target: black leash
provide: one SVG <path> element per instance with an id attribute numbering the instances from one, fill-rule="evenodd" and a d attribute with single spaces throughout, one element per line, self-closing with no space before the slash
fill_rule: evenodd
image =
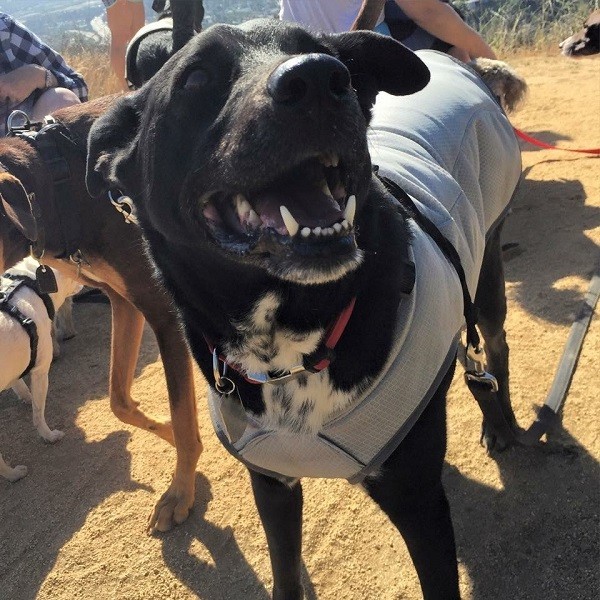
<path id="1" fill-rule="evenodd" d="M 419 211 L 412 198 L 393 181 L 377 173 L 377 167 L 373 167 L 375 172 L 386 188 L 400 203 L 410 216 L 435 242 L 457 273 L 461 285 L 464 304 L 463 310 L 467 329 L 467 358 L 473 361 L 475 369 L 465 371 L 465 382 L 479 405 L 485 420 L 505 441 L 518 445 L 535 445 L 557 417 L 548 406 L 542 407 L 537 419 L 528 430 L 515 429 L 506 419 L 497 396 L 498 387 L 496 379 L 484 369 L 484 355 L 476 325 L 478 316 L 467 286 L 465 274 L 458 253 L 454 247 L 429 218 Z"/>

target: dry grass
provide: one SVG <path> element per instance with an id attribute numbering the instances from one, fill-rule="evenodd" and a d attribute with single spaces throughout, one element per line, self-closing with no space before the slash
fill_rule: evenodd
<path id="1" fill-rule="evenodd" d="M 504 56 L 524 49 L 545 50 L 558 49 L 558 43 L 574 31 L 578 30 L 591 10 L 597 7 L 597 0 L 489 0 L 477 8 L 469 10 L 468 5 L 461 4 L 461 0 L 457 0 L 457 4 L 462 8 L 469 23 L 482 34 L 499 55 Z"/>
<path id="2" fill-rule="evenodd" d="M 96 50 L 83 50 L 79 52 L 70 51 L 65 52 L 65 59 L 69 65 L 82 74 L 88 86 L 90 95 L 90 99 L 99 97 L 121 91 L 121 87 L 116 77 L 110 67 L 108 51 Z"/>

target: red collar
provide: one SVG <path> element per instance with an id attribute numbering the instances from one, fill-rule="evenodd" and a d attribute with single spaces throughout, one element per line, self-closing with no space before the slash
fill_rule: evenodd
<path id="1" fill-rule="evenodd" d="M 227 367 L 231 368 L 243 376 L 248 383 L 261 384 L 267 383 L 274 384 L 282 383 L 304 372 L 317 373 L 327 368 L 335 358 L 334 350 L 342 335 L 349 321 L 354 309 L 356 298 L 354 296 L 346 307 L 328 329 L 317 349 L 312 353 L 303 357 L 302 364 L 295 367 L 286 372 L 272 375 L 268 373 L 244 373 L 239 365 L 228 363 L 225 357 L 219 353 L 216 347 L 205 334 L 204 338 L 213 357 L 213 371 L 216 363 L 215 379 L 220 378 L 218 367 L 218 361 L 222 362 L 225 366 L 223 373 L 224 378 Z"/>

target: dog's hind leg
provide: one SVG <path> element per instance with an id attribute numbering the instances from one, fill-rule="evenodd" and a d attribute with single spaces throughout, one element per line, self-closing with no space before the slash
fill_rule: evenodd
<path id="1" fill-rule="evenodd" d="M 425 600 L 455 600 L 460 599 L 455 541 L 449 506 L 441 480 L 441 473 L 446 447 L 446 427 L 445 396 L 454 371 L 452 366 L 431 401 L 409 433 L 390 457 L 386 460 L 378 473 L 365 479 L 363 484 L 366 490 L 388 516 L 404 538 L 418 575 Z"/>
<path id="2" fill-rule="evenodd" d="M 510 400 L 509 383 L 509 351 L 504 326 L 507 310 L 505 291 L 505 281 L 500 238 L 503 224 L 499 224 L 489 237 L 486 245 L 482 267 L 475 300 L 479 313 L 479 325 L 485 344 L 488 371 L 496 377 L 498 384 L 498 391 L 496 395 L 506 422 L 517 432 L 518 428 Z M 484 419 L 482 427 L 482 442 L 488 451 L 493 449 L 502 450 L 510 445 L 510 440 L 505 439 L 500 432 L 494 430 Z"/>
<path id="3" fill-rule="evenodd" d="M 5 461 L 0 453 L 0 476 L 4 477 L 9 481 L 14 482 L 24 477 L 27 473 L 27 467 L 23 465 L 18 465 L 12 469 Z"/>
<path id="4" fill-rule="evenodd" d="M 112 326 L 110 372 L 110 401 L 111 409 L 117 418 L 126 423 L 154 433 L 173 445 L 173 435 L 170 423 L 159 421 L 144 414 L 138 407 L 138 403 L 131 398 L 131 389 L 140 348 L 144 322 L 144 317 L 131 303 L 111 289 L 106 290 L 111 302 L 112 314 Z"/>
<path id="5" fill-rule="evenodd" d="M 303 504 L 302 489 L 299 481 L 290 486 L 275 479 L 255 472 L 250 471 L 253 492 L 256 504 L 267 538 L 273 574 L 273 600 L 303 600 L 304 594 L 301 579 L 302 512 Z"/>
<path id="6" fill-rule="evenodd" d="M 22 379 L 18 379 L 20 380 L 15 381 L 11 387 L 14 392 L 23 403 L 30 404 L 32 403 L 32 398 L 30 390 L 26 384 Z"/>
<path id="7" fill-rule="evenodd" d="M 168 489 L 158 501 L 148 523 L 148 530 L 168 531 L 174 524 L 180 524 L 186 519 L 194 502 L 195 488 L 195 473 L 198 460 L 203 449 L 198 429 L 197 414 L 191 357 L 175 315 L 167 308 L 165 313 L 164 307 L 159 314 L 145 307 L 144 313 L 155 333 L 161 353 L 168 390 L 174 443 L 177 452 L 177 462 L 172 481 Z"/>
<path id="8" fill-rule="evenodd" d="M 46 441 L 50 443 L 56 442 L 64 437 L 64 433 L 59 430 L 50 430 L 45 419 L 45 409 L 48 386 L 48 372 L 51 364 L 37 365 L 32 370 L 30 375 L 31 379 L 31 388 L 32 404 L 33 422 L 40 436 Z M 51 350 L 47 352 L 51 356 Z"/>

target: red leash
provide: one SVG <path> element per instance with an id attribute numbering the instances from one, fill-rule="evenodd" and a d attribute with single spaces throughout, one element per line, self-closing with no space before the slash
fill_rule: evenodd
<path id="1" fill-rule="evenodd" d="M 532 137 L 528 135 L 516 128 L 513 128 L 517 136 L 527 142 L 536 146 L 547 149 L 559 150 L 589 154 L 600 155 L 600 148 L 590 149 L 575 149 L 561 148 L 543 142 Z"/>

